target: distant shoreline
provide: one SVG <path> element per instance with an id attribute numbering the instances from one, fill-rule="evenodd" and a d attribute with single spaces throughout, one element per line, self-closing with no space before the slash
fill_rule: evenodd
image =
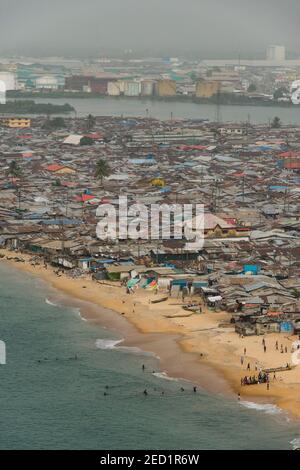
<path id="1" fill-rule="evenodd" d="M 67 103 L 63 104 L 41 103 L 37 103 L 33 100 L 15 100 L 9 100 L 4 104 L 0 104 L 0 114 L 18 114 L 23 115 L 28 114 L 32 115 L 34 114 L 38 115 L 45 114 L 68 114 L 75 111 L 75 109 Z"/>
<path id="2" fill-rule="evenodd" d="M 290 102 L 266 101 L 248 97 L 242 97 L 232 94 L 221 94 L 219 98 L 219 104 L 216 96 L 209 98 L 197 98 L 193 96 L 177 95 L 173 97 L 145 96 L 135 96 L 131 97 L 122 95 L 118 96 L 101 95 L 96 93 L 78 92 L 28 92 L 11 91 L 7 92 L 7 98 L 20 99 L 32 99 L 36 98 L 49 99 L 73 98 L 78 99 L 97 99 L 101 100 L 112 99 L 118 101 L 128 101 L 137 100 L 143 102 L 148 102 L 183 103 L 204 104 L 208 105 L 233 106 L 274 107 L 289 108 L 300 108 L 300 106 L 294 105 Z"/>

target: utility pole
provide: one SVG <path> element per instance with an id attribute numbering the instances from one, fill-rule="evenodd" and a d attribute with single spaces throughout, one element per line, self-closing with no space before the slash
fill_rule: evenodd
<path id="1" fill-rule="evenodd" d="M 216 110 L 215 121 L 216 119 L 216 124 L 219 125 L 221 121 L 221 115 L 220 98 L 220 83 L 218 83 L 217 97 Z"/>

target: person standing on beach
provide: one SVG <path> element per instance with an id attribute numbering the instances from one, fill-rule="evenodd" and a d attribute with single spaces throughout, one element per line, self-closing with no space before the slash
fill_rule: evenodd
<path id="1" fill-rule="evenodd" d="M 244 348 L 244 355 L 246 355 L 246 348 Z"/>

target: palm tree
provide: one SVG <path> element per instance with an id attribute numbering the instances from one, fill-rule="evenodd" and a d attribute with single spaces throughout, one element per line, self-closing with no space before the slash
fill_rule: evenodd
<path id="1" fill-rule="evenodd" d="M 111 170 L 110 167 L 106 161 L 106 160 L 99 158 L 96 164 L 95 172 L 94 174 L 95 178 L 99 179 L 101 180 L 101 184 L 103 185 L 103 181 L 105 177 L 107 177 L 111 174 Z"/>
<path id="2" fill-rule="evenodd" d="M 11 177 L 11 181 L 15 178 L 20 177 L 22 173 L 21 168 L 20 168 L 15 160 L 11 161 L 11 162 L 7 171 L 6 174 Z"/>

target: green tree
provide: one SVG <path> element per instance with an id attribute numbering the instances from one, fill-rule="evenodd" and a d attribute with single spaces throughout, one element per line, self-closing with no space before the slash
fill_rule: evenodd
<path id="1" fill-rule="evenodd" d="M 45 129 L 49 130 L 53 130 L 57 129 L 64 128 L 66 127 L 65 120 L 61 117 L 57 117 L 55 118 L 46 120 L 42 127 Z"/>
<path id="2" fill-rule="evenodd" d="M 15 160 L 12 160 L 10 164 L 8 169 L 6 173 L 7 176 L 11 177 L 12 181 L 15 177 L 16 178 L 20 177 L 22 173 L 21 169 Z"/>
<path id="3" fill-rule="evenodd" d="M 292 293 L 296 299 L 300 299 L 300 290 L 296 289 L 294 289 L 293 288 Z"/>
<path id="4" fill-rule="evenodd" d="M 275 116 L 271 123 L 271 128 L 276 129 L 280 128 L 281 126 L 281 121 L 279 117 L 277 116 Z"/>
<path id="5" fill-rule="evenodd" d="M 110 167 L 106 161 L 106 160 L 99 158 L 96 164 L 95 172 L 94 175 L 96 179 L 100 179 L 102 184 L 105 177 L 107 177 L 111 174 L 111 170 Z"/>
<path id="6" fill-rule="evenodd" d="M 248 88 L 248 92 L 249 92 L 251 93 L 256 91 L 257 89 L 256 85 L 253 83 L 251 83 Z"/>
<path id="7" fill-rule="evenodd" d="M 94 144 L 94 140 L 91 138 L 87 136 L 83 136 L 80 141 L 80 146 L 88 145 L 92 145 Z"/>
<path id="8" fill-rule="evenodd" d="M 279 100 L 278 99 L 283 97 L 284 95 L 288 94 L 288 92 L 287 88 L 283 87 L 279 87 L 281 88 L 276 89 L 273 95 L 273 97 L 275 100 Z"/>

